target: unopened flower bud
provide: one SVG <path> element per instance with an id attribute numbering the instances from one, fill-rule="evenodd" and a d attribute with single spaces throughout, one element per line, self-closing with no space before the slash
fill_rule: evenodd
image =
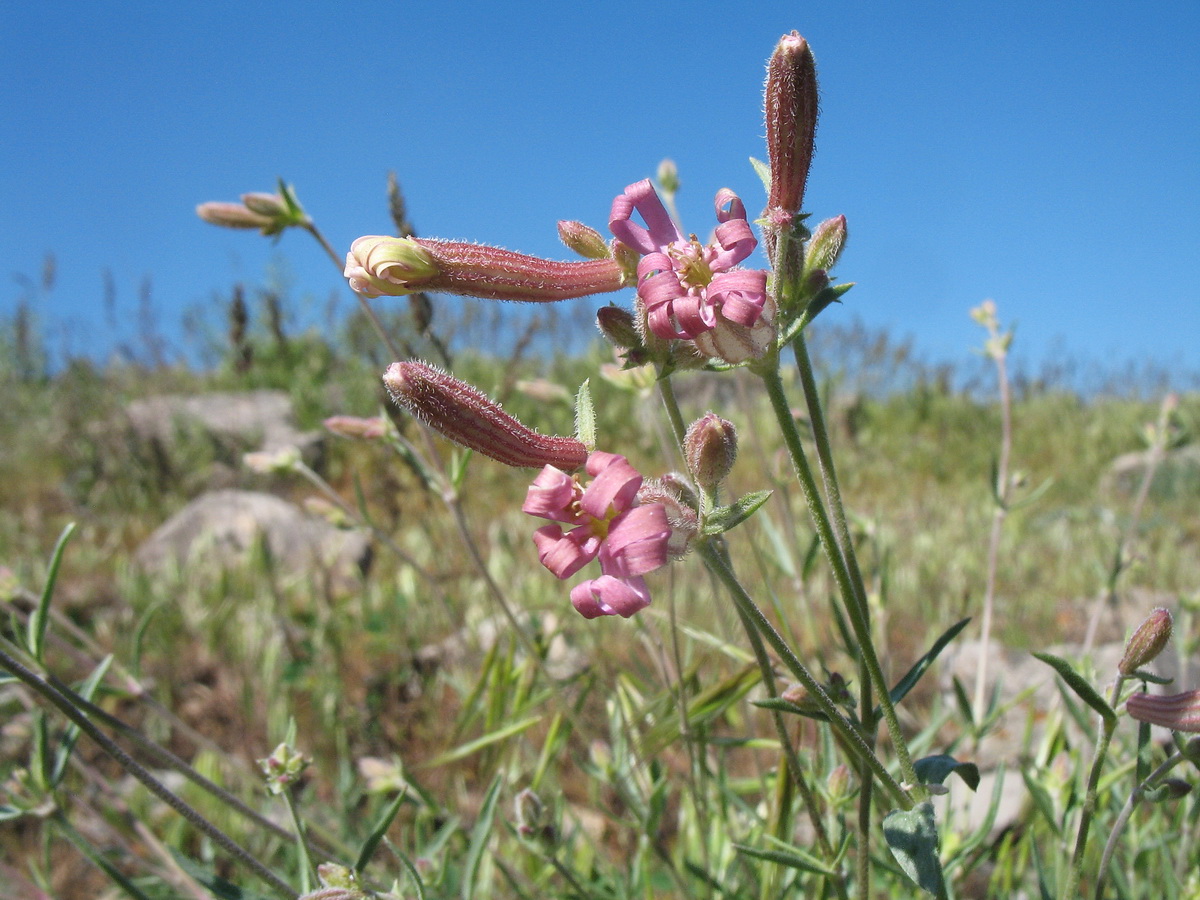
<path id="1" fill-rule="evenodd" d="M 273 794 L 280 794 L 298 780 L 308 766 L 311 760 L 285 743 L 280 743 L 269 757 L 257 761 L 261 771 L 265 777 L 268 789 Z"/>
<path id="2" fill-rule="evenodd" d="M 621 307 L 611 305 L 600 308 L 597 312 L 597 325 L 602 334 L 613 346 L 623 349 L 632 349 L 640 347 L 642 343 L 633 315 L 627 310 Z"/>
<path id="3" fill-rule="evenodd" d="M 378 416 L 369 418 L 345 415 L 335 415 L 324 420 L 324 427 L 333 434 L 341 437 L 359 439 L 376 439 L 386 435 L 386 423 L 382 416 Z"/>
<path id="4" fill-rule="evenodd" d="M 323 885 L 328 888 L 338 888 L 359 890 L 359 880 L 353 869 L 339 864 L 327 862 L 317 866 L 317 875 Z"/>
<path id="5" fill-rule="evenodd" d="M 291 446 L 272 451 L 259 451 L 244 453 L 242 462 L 252 471 L 258 474 L 286 474 L 293 471 L 301 461 L 300 449 Z"/>
<path id="6" fill-rule="evenodd" d="M 526 788 L 519 792 L 514 799 L 514 816 L 518 833 L 524 838 L 543 837 L 548 836 L 547 811 L 545 805 L 533 790 Z"/>
<path id="7" fill-rule="evenodd" d="M 638 501 L 640 505 L 659 504 L 664 508 L 670 531 L 667 547 L 667 554 L 677 559 L 686 555 L 699 532 L 698 501 L 694 492 L 682 477 L 672 474 L 656 478 L 646 479 L 638 492 Z"/>
<path id="8" fill-rule="evenodd" d="M 1169 695 L 1153 695 L 1145 693 L 1132 693 L 1126 703 L 1126 709 L 1132 718 L 1175 731 L 1195 733 L 1200 732 L 1200 689 Z"/>
<path id="9" fill-rule="evenodd" d="M 1121 675 L 1128 677 L 1155 659 L 1167 645 L 1172 633 L 1172 615 L 1167 609 L 1160 607 L 1154 609 L 1135 631 L 1125 648 L 1124 654 L 1118 665 L 1118 670 Z"/>
<path id="10" fill-rule="evenodd" d="M 481 298 L 530 302 L 552 302 L 619 290 L 631 283 L 618 263 L 610 258 L 571 262 L 553 261 L 483 245 L 452 241 L 384 236 L 363 236 L 354 241 L 348 254 L 344 274 L 353 289 L 367 297 L 386 295 L 399 296 L 419 291 L 448 293 Z"/>
<path id="11" fill-rule="evenodd" d="M 846 220 L 844 214 L 822 222 L 813 232 L 806 249 L 804 266 L 806 271 L 819 270 L 829 271 L 835 266 L 844 249 L 847 237 Z"/>
<path id="12" fill-rule="evenodd" d="M 680 184 L 676 163 L 671 158 L 664 158 L 657 167 L 656 178 L 659 187 L 665 195 L 673 195 L 678 192 Z"/>
<path id="13" fill-rule="evenodd" d="M 241 195 L 241 202 L 248 209 L 255 213 L 272 218 L 277 218 L 289 215 L 288 206 L 281 196 L 275 193 L 254 192 Z"/>
<path id="14" fill-rule="evenodd" d="M 814 58 L 808 44 L 796 31 L 782 37 L 768 63 L 765 91 L 765 114 L 768 156 L 772 179 L 767 209 L 779 209 L 792 214 L 800 211 L 812 157 L 818 112 L 818 97 Z"/>
<path id="15" fill-rule="evenodd" d="M 392 363 L 382 379 L 395 402 L 455 443 L 514 467 L 541 468 L 548 464 L 567 473 L 582 467 L 587 459 L 588 451 L 584 444 L 574 437 L 542 435 L 527 427 L 476 388 L 424 362 L 409 361 Z"/>
<path id="16" fill-rule="evenodd" d="M 212 224 L 230 228 L 257 229 L 267 236 L 277 235 L 290 226 L 307 226 L 312 224 L 296 200 L 291 188 L 281 183 L 280 190 L 287 194 L 258 192 L 242 194 L 241 203 L 211 202 L 198 205 L 196 210 L 201 219 Z"/>
<path id="17" fill-rule="evenodd" d="M 348 529 L 354 525 L 343 508 L 322 497 L 311 496 L 305 498 L 302 503 L 302 508 L 310 515 L 320 518 L 339 529 Z"/>
<path id="18" fill-rule="evenodd" d="M 834 767 L 826 781 L 826 791 L 831 802 L 836 805 L 841 800 L 847 796 L 850 782 L 850 768 L 844 763 Z"/>
<path id="19" fill-rule="evenodd" d="M 1171 802 L 1187 796 L 1192 790 L 1192 785 L 1183 779 L 1171 777 L 1163 780 L 1145 793 L 1144 798 L 1151 802 Z"/>
<path id="20" fill-rule="evenodd" d="M 600 233 L 591 227 L 577 221 L 564 220 L 558 222 L 557 228 L 560 239 L 564 245 L 586 259 L 605 259 L 612 256 L 612 251 L 608 243 Z"/>
<path id="21" fill-rule="evenodd" d="M 683 441 L 683 447 L 688 470 L 698 485 L 704 488 L 714 488 L 722 482 L 732 468 L 737 456 L 737 437 L 735 428 L 731 423 L 710 412 L 690 425 Z"/>
<path id="22" fill-rule="evenodd" d="M 347 256 L 344 274 L 353 290 L 367 297 L 377 297 L 385 294 L 396 296 L 425 290 L 440 270 L 432 253 L 412 238 L 398 238 L 387 236 L 366 236 L 355 239 Z"/>
<path id="23" fill-rule="evenodd" d="M 241 203 L 223 202 L 207 202 L 196 206 L 197 215 L 204 221 L 217 226 L 239 229 L 258 229 L 266 233 L 273 224 L 273 218 L 252 211 Z"/>
<path id="24" fill-rule="evenodd" d="M 367 900 L 368 895 L 362 891 L 354 888 L 334 887 L 323 887 L 300 896 L 297 900 Z"/>

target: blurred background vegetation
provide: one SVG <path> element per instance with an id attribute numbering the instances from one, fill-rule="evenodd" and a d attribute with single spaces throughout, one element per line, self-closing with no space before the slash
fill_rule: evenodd
<path id="1" fill-rule="evenodd" d="M 295 719 L 302 749 L 315 760 L 302 806 L 332 848 L 363 834 L 389 788 L 407 781 L 416 798 L 397 825 L 433 880 L 453 886 L 445 857 L 479 811 L 498 772 L 512 793 L 529 784 L 571 809 L 575 829 L 598 838 L 589 852 L 669 858 L 653 841 L 644 847 L 613 824 L 638 814 L 636 800 L 600 776 L 617 750 L 612 702 L 636 697 L 657 725 L 624 749 L 652 785 L 663 767 L 689 771 L 686 749 L 669 741 L 675 701 L 726 692 L 703 721 L 736 797 L 752 808 L 777 757 L 746 739 L 771 730 L 755 708 L 738 704 L 746 662 L 733 609 L 693 560 L 651 576 L 655 605 L 635 620 L 586 622 L 569 609 L 566 586 L 538 567 L 530 536 L 537 524 L 519 511 L 531 474 L 472 459 L 461 492 L 467 523 L 488 569 L 540 641 L 568 661 L 570 692 L 561 694 L 506 631 L 440 502 L 402 461 L 377 442 L 326 439 L 320 475 L 422 568 L 377 545 L 369 574 L 349 588 L 289 577 L 263 552 L 233 570 L 149 574 L 131 563 L 133 551 L 172 514 L 208 488 L 213 463 L 226 466 L 225 483 L 302 502 L 318 492 L 304 479 L 255 474 L 203 434 L 182 434 L 168 456 L 131 448 L 119 423 L 130 402 L 151 396 L 269 388 L 287 392 L 302 430 L 336 414 L 391 416 L 402 433 L 413 430 L 385 400 L 379 377 L 388 360 L 360 314 L 331 318 L 319 328 L 293 329 L 288 297 L 268 288 L 238 287 L 190 322 L 189 364 L 163 347 L 148 311 L 141 344 L 106 359 L 54 360 L 28 304 L 0 325 L 0 591 L 14 617 L 44 582 L 51 547 L 66 523 L 78 522 L 56 589 L 54 666 L 63 680 L 80 679 L 109 653 L 122 669 L 102 690 L 103 703 L 217 780 L 267 808 L 253 770 Z M 821 369 L 842 483 L 893 675 L 901 674 L 953 621 L 977 614 L 983 590 L 1000 417 L 988 365 L 953 368 L 921 362 L 903 341 L 851 324 L 839 307 L 813 326 L 812 353 Z M 1104 371 L 1062 364 L 1017 374 L 1013 466 L 1020 474 L 1016 498 L 1042 490 L 1005 523 L 998 587 L 997 637 L 1018 650 L 1080 639 L 1130 515 L 1140 470 L 1113 469 L 1120 456 L 1140 451 L 1167 387 L 1196 383 L 1147 365 Z M 580 344 L 591 318 L 545 311 L 514 318 L 512 307 L 465 304 L 421 310 L 392 299 L 375 303 L 388 328 L 408 347 L 505 401 L 506 409 L 544 432 L 569 432 L 574 389 L 591 377 L 602 449 L 623 453 L 649 475 L 675 468 L 653 396 L 597 375 L 612 356 L 599 342 Z M 737 426 L 742 448 L 728 491 L 776 490 L 768 506 L 729 537 L 735 563 L 815 670 L 854 672 L 828 612 L 833 591 L 760 391 L 751 379 L 685 373 L 677 380 L 686 415 L 713 410 Z M 1121 585 L 1126 596 L 1194 603 L 1200 590 L 1200 462 L 1181 460 L 1158 471 L 1137 526 L 1137 559 Z M 114 858 L 147 856 L 129 822 L 151 822 L 165 843 L 212 862 L 212 852 L 94 750 L 81 744 L 75 814 Z M 96 896 L 106 881 L 65 843 L 23 817 L 0 827 L 7 872 L 24 884 L 42 870 L 64 897 Z M 13 787 L 31 737 L 23 702 L 6 693 L 0 775 Z M 286 842 L 262 835 L 186 784 L 188 799 L 270 859 L 290 859 Z M 514 895 L 554 878 L 536 858 L 504 874 Z M 909 707 L 913 730 L 939 701 L 931 681 Z M 1180 394 L 1179 422 L 1200 425 L 1200 393 Z M 813 765 L 831 770 L 837 759 L 814 744 Z M 528 728 L 475 743 L 527 718 Z M 52 263 L 41 288 L 53 289 Z"/>

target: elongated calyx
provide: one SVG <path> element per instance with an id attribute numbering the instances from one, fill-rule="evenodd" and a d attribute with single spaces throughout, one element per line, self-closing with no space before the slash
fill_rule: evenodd
<path id="1" fill-rule="evenodd" d="M 465 242 L 384 236 L 363 236 L 354 241 L 347 256 L 344 274 L 353 289 L 366 297 L 397 296 L 420 292 L 441 292 L 481 298 L 530 302 L 552 302 L 619 290 L 628 284 L 621 267 L 611 258 L 567 262 L 548 260 L 489 246 Z"/>
<path id="2" fill-rule="evenodd" d="M 1153 695 L 1145 693 L 1132 693 L 1126 703 L 1126 711 L 1136 720 L 1163 727 L 1174 731 L 1196 733 L 1200 732 L 1200 689 L 1169 695 Z"/>
<path id="3" fill-rule="evenodd" d="M 587 459 L 588 449 L 576 438 L 540 434 L 523 424 L 476 388 L 424 362 L 394 362 L 383 375 L 384 384 L 396 403 L 455 443 L 513 467 L 539 468 L 550 465 L 568 473 L 582 467 Z"/>
<path id="4" fill-rule="evenodd" d="M 781 38 L 769 61 L 765 89 L 765 121 L 771 180 L 767 213 L 777 210 L 793 215 L 800 211 L 812 158 L 818 112 L 818 96 L 814 57 L 805 39 L 794 31 Z"/>

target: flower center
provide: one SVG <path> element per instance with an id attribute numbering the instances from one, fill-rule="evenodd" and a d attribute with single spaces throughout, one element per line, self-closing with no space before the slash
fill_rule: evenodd
<path id="1" fill-rule="evenodd" d="M 691 235 L 688 242 L 674 242 L 667 248 L 667 253 L 672 259 L 680 281 L 686 288 L 705 288 L 713 279 L 714 273 L 711 267 L 707 249 L 701 245 L 695 235 Z"/>

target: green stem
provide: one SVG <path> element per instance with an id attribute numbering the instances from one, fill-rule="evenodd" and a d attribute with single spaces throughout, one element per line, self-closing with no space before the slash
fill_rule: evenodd
<path id="1" fill-rule="evenodd" d="M 831 862 L 837 857 L 820 813 L 820 807 L 804 773 L 803 766 L 788 734 L 781 710 L 771 709 L 771 713 L 788 769 L 798 790 L 813 827 L 816 840 L 822 853 Z M 758 628 L 741 604 L 735 604 L 738 614 L 759 666 L 760 672 L 769 697 L 776 699 L 779 695 L 772 666 Z M 833 887 L 839 898 L 848 900 L 844 877 L 840 873 L 832 879 Z"/>
<path id="2" fill-rule="evenodd" d="M 1099 737 L 1088 777 L 1085 800 L 1082 809 L 1066 887 L 1060 896 L 1065 900 L 1072 900 L 1079 896 L 1079 887 L 1082 877 L 1084 858 L 1090 828 L 1098 801 L 1098 786 L 1103 765 L 1118 721 L 1114 717 L 1102 718 L 1102 729 Z M 1125 679 L 1123 675 L 1118 677 L 1113 687 L 1111 705 L 1116 708 Z"/>
<path id="3" fill-rule="evenodd" d="M 711 542 L 702 542 L 698 549 L 706 565 L 719 579 L 730 593 L 740 614 L 744 615 L 764 637 L 789 670 L 804 687 L 823 712 L 850 752 L 863 761 L 904 810 L 911 808 L 915 802 L 890 774 L 855 727 L 836 706 L 824 688 L 802 663 L 749 595 Z"/>
<path id="4" fill-rule="evenodd" d="M 290 817 L 296 836 L 296 841 L 299 857 L 300 879 L 301 883 L 300 894 L 307 894 L 311 889 L 313 875 L 317 875 L 317 871 L 311 859 L 306 841 L 306 830 L 300 818 L 291 792 L 285 787 L 282 795 Z"/>
<path id="5" fill-rule="evenodd" d="M 830 565 L 856 636 L 863 662 L 879 696 L 881 711 L 897 756 L 903 779 L 916 793 L 916 800 L 924 799 L 928 794 L 919 782 L 873 643 L 866 608 L 861 605 L 823 503 L 791 412 L 776 365 L 767 364 L 756 369 L 765 386 L 814 524 Z M 909 808 L 914 800 L 906 797 L 905 808 Z"/>
<path id="6" fill-rule="evenodd" d="M 1095 900 L 1102 900 L 1108 871 L 1117 843 L 1134 811 L 1143 798 L 1146 790 L 1153 786 L 1174 767 L 1184 760 L 1183 754 L 1177 751 L 1171 755 L 1145 778 L 1141 784 L 1137 785 L 1131 793 L 1111 830 L 1104 849 L 1098 871 L 1094 896 Z"/>
<path id="7" fill-rule="evenodd" d="M 41 675 L 31 670 L 0 648 L 0 665 L 58 710 L 105 751 L 126 771 L 145 786 L 148 790 L 174 810 L 226 852 L 240 861 L 256 875 L 286 897 L 296 897 L 296 892 L 245 849 L 159 782 L 118 745 L 97 729 L 87 717 Z"/>

